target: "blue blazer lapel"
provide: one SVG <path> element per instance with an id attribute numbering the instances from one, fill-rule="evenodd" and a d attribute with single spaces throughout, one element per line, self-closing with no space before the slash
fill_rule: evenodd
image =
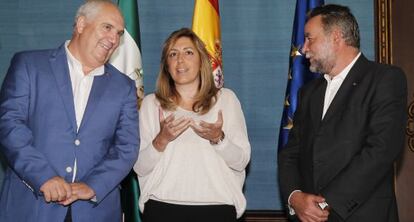
<path id="1" fill-rule="evenodd" d="M 105 72 L 104 74 L 99 76 L 95 76 L 93 82 L 91 91 L 89 96 L 88 101 L 81 124 L 79 128 L 79 132 L 81 130 L 84 125 L 85 125 L 92 115 L 99 103 L 99 102 L 103 95 L 105 90 L 106 90 L 107 86 L 110 81 L 110 77 L 111 75 L 107 70 L 106 65 L 105 68 Z"/>
<path id="2" fill-rule="evenodd" d="M 73 95 L 67 60 L 64 44 L 62 44 L 51 56 L 49 60 L 52 72 L 55 77 L 58 86 L 59 92 L 62 98 L 63 102 L 68 118 L 72 125 L 74 132 L 76 132 L 77 128 L 75 112 L 74 106 Z"/>

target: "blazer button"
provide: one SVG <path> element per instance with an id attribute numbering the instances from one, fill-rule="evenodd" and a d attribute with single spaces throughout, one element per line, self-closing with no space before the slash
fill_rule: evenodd
<path id="1" fill-rule="evenodd" d="M 66 170 L 67 173 L 71 173 L 72 172 L 72 168 L 71 167 L 67 167 Z"/>
<path id="2" fill-rule="evenodd" d="M 78 139 L 77 138 L 74 142 L 75 145 L 78 146 L 80 145 L 80 140 Z"/>

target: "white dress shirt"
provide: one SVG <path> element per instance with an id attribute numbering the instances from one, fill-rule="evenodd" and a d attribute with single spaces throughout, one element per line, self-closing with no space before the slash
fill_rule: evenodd
<path id="1" fill-rule="evenodd" d="M 71 42 L 69 40 L 65 42 L 65 48 L 66 52 L 70 78 L 71 79 L 72 91 L 74 100 L 74 104 L 77 126 L 77 131 L 78 131 L 86 108 L 90 92 L 92 87 L 94 76 L 104 75 L 104 65 L 98 67 L 87 74 L 84 74 L 81 63 L 71 54 L 68 48 L 68 44 Z M 77 168 L 76 163 L 76 157 L 74 161 L 72 182 L 75 182 Z"/>
<path id="2" fill-rule="evenodd" d="M 327 74 L 324 74 L 324 78 L 326 79 L 327 83 L 327 85 L 325 93 L 324 104 L 322 118 L 323 119 L 330 105 L 339 89 L 350 70 L 353 66 L 361 54 L 360 52 L 352 61 L 352 62 L 345 67 L 340 73 L 332 78 Z"/>

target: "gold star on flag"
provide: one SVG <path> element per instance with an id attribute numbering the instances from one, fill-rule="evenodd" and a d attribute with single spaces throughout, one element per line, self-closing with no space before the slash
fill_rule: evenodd
<path id="1" fill-rule="evenodd" d="M 288 117 L 288 121 L 287 125 L 284 126 L 283 129 L 287 129 L 288 130 L 292 129 L 293 125 L 293 121 L 292 118 Z"/>
<path id="2" fill-rule="evenodd" d="M 289 80 L 293 79 L 292 75 L 292 71 L 289 67 L 288 78 Z"/>
<path id="3" fill-rule="evenodd" d="M 297 46 L 292 45 L 291 53 L 291 57 L 293 57 L 293 59 L 298 56 L 302 56 L 302 54 L 300 52 L 300 46 L 301 45 Z"/>
<path id="4" fill-rule="evenodd" d="M 287 106 L 290 106 L 289 99 L 289 95 L 287 95 L 285 99 L 285 104 L 283 105 Z"/>

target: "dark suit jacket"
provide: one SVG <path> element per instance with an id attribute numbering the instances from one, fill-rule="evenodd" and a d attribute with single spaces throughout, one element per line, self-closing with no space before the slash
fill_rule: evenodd
<path id="1" fill-rule="evenodd" d="M 60 176 L 68 182 L 72 181 L 75 157 L 77 162 L 76 182 L 84 182 L 96 192 L 97 202 L 78 200 L 72 204 L 73 221 L 121 221 L 120 197 L 118 185 L 131 169 L 137 158 L 139 141 L 138 134 L 138 120 L 135 83 L 109 64 L 105 64 L 105 73 L 100 76 L 95 76 L 82 121 L 78 131 L 76 121 L 72 88 L 64 45 L 57 49 L 26 52 L 16 54 L 12 60 L 0 94 L 0 136 L 1 150 L 9 163 L 7 168 L 0 197 L 0 222 L 63 221 L 67 208 L 55 203 L 46 203 L 39 190 L 43 183 L 54 176 Z"/>
<path id="2" fill-rule="evenodd" d="M 325 197 L 332 210 L 328 221 L 398 221 L 398 217 L 395 196 L 393 186 L 393 163 L 401 152 L 404 146 L 404 132 L 406 124 L 406 100 L 407 96 L 406 79 L 404 73 L 398 68 L 368 61 L 362 54 L 349 72 L 326 113 L 321 121 L 326 85 L 326 80 L 322 78 L 314 80 L 302 88 L 299 95 L 299 103 L 294 119 L 294 125 L 290 133 L 287 146 L 279 152 L 279 175 L 281 192 L 285 203 L 292 190 L 301 190 L 308 193 L 319 194 Z"/>

